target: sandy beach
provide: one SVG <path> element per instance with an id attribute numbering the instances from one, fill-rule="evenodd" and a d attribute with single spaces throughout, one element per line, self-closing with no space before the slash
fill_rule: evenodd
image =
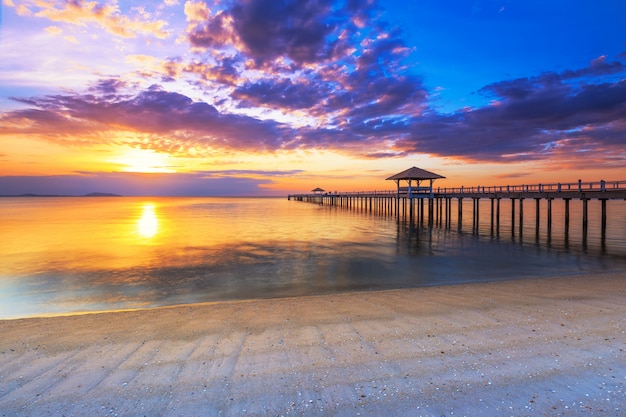
<path id="1" fill-rule="evenodd" d="M 216 303 L 134 311 L 0 321 L 0 416 L 465 416 L 626 416 L 626 271 L 599 274 L 378 292 L 368 292 L 297 298 Z"/>

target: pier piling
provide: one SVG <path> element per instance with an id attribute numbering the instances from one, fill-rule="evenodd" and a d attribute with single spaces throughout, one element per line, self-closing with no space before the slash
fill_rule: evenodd
<path id="1" fill-rule="evenodd" d="M 500 236 L 500 199 L 505 198 L 511 199 L 511 233 L 513 237 L 518 236 L 521 242 L 524 228 L 524 199 L 531 198 L 535 200 L 535 234 L 537 242 L 540 237 L 542 200 L 546 201 L 546 221 L 545 228 L 549 245 L 552 238 L 552 201 L 561 198 L 564 202 L 564 233 L 565 245 L 569 243 L 571 218 L 570 207 L 570 200 L 577 199 L 582 202 L 582 243 L 586 248 L 589 228 L 589 200 L 600 200 L 600 238 L 603 248 L 607 240 L 608 200 L 626 200 L 626 181 L 602 181 L 594 183 L 585 183 L 580 180 L 574 183 L 540 184 L 536 185 L 445 188 L 432 189 L 432 178 L 428 187 L 415 186 L 409 179 L 409 187 L 400 187 L 398 178 L 406 179 L 399 174 L 391 178 L 398 180 L 398 190 L 362 192 L 346 192 L 298 194 L 289 195 L 288 200 L 311 202 L 322 205 L 352 210 L 358 210 L 374 214 L 407 217 L 423 227 L 427 217 L 429 227 L 445 225 L 449 229 L 453 223 L 452 208 L 452 199 L 456 199 L 457 208 L 456 219 L 459 233 L 463 231 L 463 199 L 472 198 L 472 233 L 480 234 L 480 199 L 490 199 L 490 214 L 489 235 Z M 516 200 L 519 200 L 519 212 L 516 226 Z"/>

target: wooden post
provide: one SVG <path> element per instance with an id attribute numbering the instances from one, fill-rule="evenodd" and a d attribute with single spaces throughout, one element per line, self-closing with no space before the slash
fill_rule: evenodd
<path id="1" fill-rule="evenodd" d="M 443 199 L 442 197 L 438 197 L 439 203 L 439 221 L 438 223 L 440 227 L 442 225 L 443 215 Z"/>
<path id="2" fill-rule="evenodd" d="M 515 234 L 515 201 L 516 199 L 515 198 L 511 198 L 511 233 L 513 237 Z"/>
<path id="3" fill-rule="evenodd" d="M 583 220 L 582 224 L 583 230 L 582 229 L 583 237 L 583 245 L 586 249 L 587 241 L 588 217 L 588 199 L 584 198 L 582 199 L 583 205 Z"/>
<path id="4" fill-rule="evenodd" d="M 400 201 L 400 197 L 399 192 L 396 198 L 395 210 L 395 214 L 399 216 Z"/>
<path id="5" fill-rule="evenodd" d="M 523 233 L 523 202 L 524 198 L 522 197 L 520 197 L 519 202 L 519 233 L 520 241 L 521 241 Z"/>
<path id="6" fill-rule="evenodd" d="M 605 246 L 606 242 L 606 225 L 607 221 L 606 206 L 606 199 L 601 199 L 601 243 L 603 247 Z"/>
<path id="7" fill-rule="evenodd" d="M 478 198 L 474 198 L 474 219 L 473 223 L 474 227 L 474 232 L 478 234 L 479 226 L 479 203 L 480 199 Z"/>
<path id="8" fill-rule="evenodd" d="M 566 198 L 564 199 L 565 205 L 565 214 L 564 212 L 565 217 L 564 222 L 565 222 L 564 226 L 565 238 L 566 243 L 568 242 L 569 236 L 569 225 L 570 221 L 569 210 L 569 206 L 570 198 Z"/>
<path id="9" fill-rule="evenodd" d="M 496 235 L 499 236 L 500 220 L 500 202 L 501 198 L 497 198 L 496 207 Z"/>
<path id="10" fill-rule="evenodd" d="M 458 230 L 461 231 L 462 229 L 462 202 L 463 198 L 462 197 L 458 197 Z"/>
<path id="11" fill-rule="evenodd" d="M 552 216 L 552 199 L 548 197 L 547 202 L 547 227 L 548 235 L 550 238 L 551 234 Z"/>
<path id="12" fill-rule="evenodd" d="M 492 237 L 494 234 L 494 199 L 496 198 L 491 197 L 490 200 L 490 205 L 491 209 L 490 216 L 490 233 Z"/>
<path id="13" fill-rule="evenodd" d="M 434 209 L 434 205 L 433 198 L 431 197 L 429 197 L 428 202 L 428 213 L 429 217 L 428 222 L 429 226 L 432 226 L 433 224 Z"/>
<path id="14" fill-rule="evenodd" d="M 540 198 L 535 198 L 536 202 L 536 224 L 535 226 L 536 238 L 537 242 L 539 240 L 540 222 Z"/>

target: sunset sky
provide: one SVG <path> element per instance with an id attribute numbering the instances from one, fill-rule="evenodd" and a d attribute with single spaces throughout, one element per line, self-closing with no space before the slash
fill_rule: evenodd
<path id="1" fill-rule="evenodd" d="M 435 183 L 440 186 L 525 184 L 626 179 L 626 2 L 622 0 L 583 1 L 571 0 L 419 0 L 409 1 L 189 0 L 121 1 L 3 0 L 0 25 L 0 194 L 78 194 L 106 192 L 128 195 L 284 195 L 318 188 L 346 191 L 388 189 L 395 185 L 384 179 L 413 165 L 448 177 Z"/>

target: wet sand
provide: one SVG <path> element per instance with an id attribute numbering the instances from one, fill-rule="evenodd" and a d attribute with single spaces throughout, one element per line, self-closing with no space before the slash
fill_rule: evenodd
<path id="1" fill-rule="evenodd" d="M 216 303 L 136 311 L 0 321 L 0 416 L 288 416 L 527 416 L 609 416 L 626 415 L 626 271 L 590 275 L 375 292 L 269 300 Z"/>

